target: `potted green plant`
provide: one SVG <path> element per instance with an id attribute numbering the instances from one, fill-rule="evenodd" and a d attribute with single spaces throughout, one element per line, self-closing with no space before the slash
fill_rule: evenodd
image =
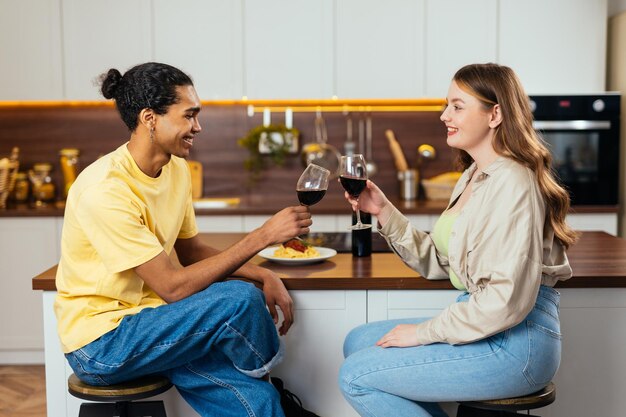
<path id="1" fill-rule="evenodd" d="M 244 162 L 244 168 L 249 171 L 251 183 L 257 182 L 261 175 L 261 171 L 265 169 L 272 163 L 277 166 L 283 166 L 285 162 L 287 155 L 291 153 L 297 153 L 298 149 L 298 141 L 299 131 L 294 128 L 288 128 L 284 125 L 272 125 L 264 126 L 260 125 L 250 130 L 246 135 L 238 140 L 238 145 L 245 148 L 249 151 L 249 156 Z"/>

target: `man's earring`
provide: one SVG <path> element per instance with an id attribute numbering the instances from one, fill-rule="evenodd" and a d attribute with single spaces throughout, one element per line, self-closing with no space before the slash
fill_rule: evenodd
<path id="1" fill-rule="evenodd" d="M 150 130 L 150 141 L 152 145 L 154 142 L 154 127 L 151 127 Z"/>

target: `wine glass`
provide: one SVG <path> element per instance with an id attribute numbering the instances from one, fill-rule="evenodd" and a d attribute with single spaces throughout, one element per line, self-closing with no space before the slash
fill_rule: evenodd
<path id="1" fill-rule="evenodd" d="M 298 198 L 302 205 L 309 206 L 316 204 L 323 198 L 327 190 L 329 181 L 330 171 L 327 169 L 314 164 L 308 164 L 298 180 L 296 187 Z"/>
<path id="2" fill-rule="evenodd" d="M 358 200 L 359 196 L 366 186 L 367 176 L 366 162 L 362 154 L 355 154 L 351 156 L 342 156 L 340 163 L 340 181 L 343 187 L 351 196 L 357 200 L 357 209 L 356 211 L 357 223 L 349 228 L 351 230 L 359 230 L 371 228 L 371 225 L 361 223 L 360 212 L 358 205 Z"/>

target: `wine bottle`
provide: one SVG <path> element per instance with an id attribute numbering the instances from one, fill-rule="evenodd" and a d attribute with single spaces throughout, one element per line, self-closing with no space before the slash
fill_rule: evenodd
<path id="1" fill-rule="evenodd" d="M 352 230 L 352 255 L 358 257 L 366 257 L 371 255 L 372 249 L 372 229 L 370 226 L 369 228 L 356 230 Z M 362 223 L 367 224 L 371 224 L 371 214 L 361 211 L 360 215 Z M 356 212 L 353 212 L 352 217 L 352 225 L 356 224 L 357 220 L 356 216 Z"/>

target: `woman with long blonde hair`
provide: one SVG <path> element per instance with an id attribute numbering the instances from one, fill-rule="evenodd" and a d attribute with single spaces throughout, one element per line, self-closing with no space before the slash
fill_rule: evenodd
<path id="1" fill-rule="evenodd" d="M 533 129 L 528 97 L 516 75 L 510 68 L 495 64 L 475 64 L 463 67 L 454 76 L 447 95 L 447 103 L 441 117 L 446 127 L 448 145 L 458 150 L 463 174 L 456 185 L 447 208 L 437 221 L 431 233 L 415 230 L 373 182 L 369 181 L 358 202 L 360 209 L 375 215 L 379 221 L 379 232 L 405 263 L 428 279 L 448 279 L 460 292 L 457 301 L 430 319 L 416 318 L 369 323 L 351 331 L 344 344 L 345 361 L 340 372 L 340 386 L 345 397 L 362 416 L 446 416 L 438 402 L 496 399 L 530 394 L 546 386 L 554 376 L 560 363 L 561 339 L 559 316 L 559 293 L 552 288 L 556 282 L 570 278 L 572 273 L 564 250 L 576 241 L 578 235 L 564 222 L 569 206 L 569 196 L 552 175 L 550 152 Z M 346 198 L 356 209 L 357 201 L 346 193 Z"/>

